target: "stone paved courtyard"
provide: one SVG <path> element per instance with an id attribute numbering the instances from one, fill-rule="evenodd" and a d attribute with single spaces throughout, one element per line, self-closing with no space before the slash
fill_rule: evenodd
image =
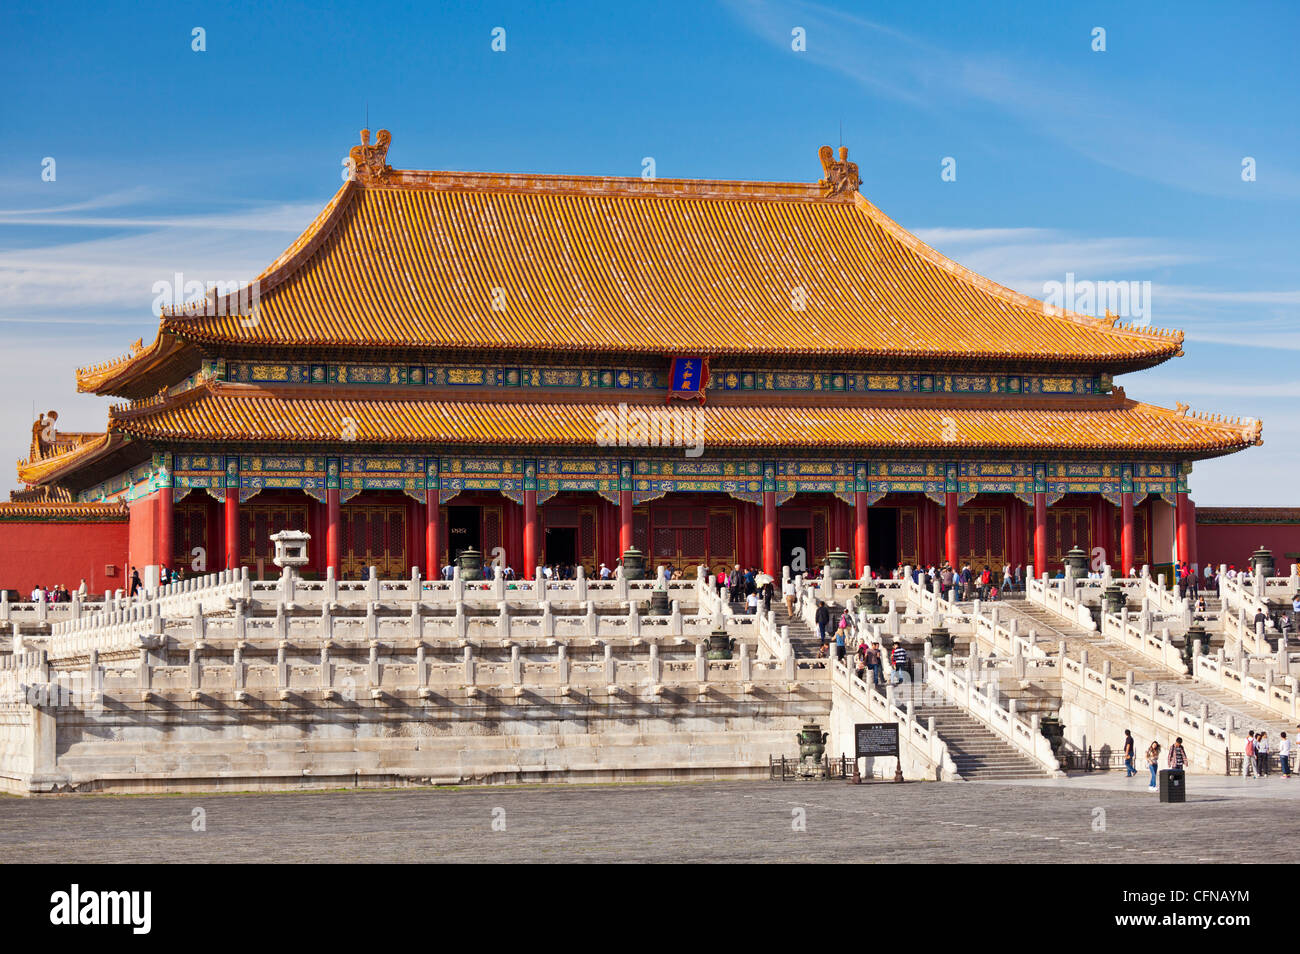
<path id="1" fill-rule="evenodd" d="M 1235 794 L 1236 780 L 1215 780 L 1183 805 L 1166 805 L 1113 775 L 1052 784 L 876 784 L 744 782 L 602 786 L 564 786 L 154 797 L 75 796 L 0 800 L 0 862 L 655 862 L 984 862 L 1013 861 L 1090 863 L 1292 861 L 1300 832 L 1300 785 L 1268 780 L 1246 798 Z M 196 807 L 205 812 L 206 831 L 191 830 Z M 806 831 L 796 831 L 800 808 Z"/>

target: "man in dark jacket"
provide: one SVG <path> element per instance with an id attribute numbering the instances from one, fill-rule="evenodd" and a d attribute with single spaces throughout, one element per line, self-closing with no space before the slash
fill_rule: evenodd
<path id="1" fill-rule="evenodd" d="M 828 642 L 828 633 L 831 616 L 830 611 L 823 601 L 819 601 L 815 617 L 820 642 L 824 647 Z"/>

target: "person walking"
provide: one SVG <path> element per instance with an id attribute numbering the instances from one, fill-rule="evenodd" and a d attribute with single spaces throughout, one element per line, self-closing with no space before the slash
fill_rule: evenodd
<path id="1" fill-rule="evenodd" d="M 1262 731 L 1257 735 L 1255 748 L 1257 767 L 1257 777 L 1261 778 L 1269 774 L 1269 754 L 1270 748 L 1266 731 Z"/>
<path id="2" fill-rule="evenodd" d="M 1255 739 L 1255 734 L 1253 730 L 1249 730 L 1247 735 L 1242 762 L 1242 774 L 1243 778 L 1248 778 L 1253 776 L 1257 776 L 1257 769 Z"/>
<path id="3" fill-rule="evenodd" d="M 896 685 L 901 683 L 903 679 L 903 674 L 907 671 L 908 665 L 908 654 L 905 648 L 900 642 L 896 642 L 893 648 L 891 656 L 891 661 L 894 671 L 891 681 Z"/>
<path id="4" fill-rule="evenodd" d="M 1168 767 L 1175 770 L 1184 770 L 1188 762 L 1187 756 L 1180 736 L 1170 748 L 1168 756 Z"/>
<path id="5" fill-rule="evenodd" d="M 782 594 L 788 616 L 794 616 L 795 589 L 793 579 L 784 579 L 782 585 Z"/>
<path id="6" fill-rule="evenodd" d="M 881 674 L 882 666 L 882 656 L 881 649 L 878 643 L 873 642 L 867 650 L 867 664 L 872 674 L 872 681 L 874 686 L 879 687 L 882 682 Z"/>
<path id="7" fill-rule="evenodd" d="M 1126 729 L 1123 747 L 1123 754 L 1126 770 L 1126 778 L 1131 777 L 1137 773 L 1134 765 L 1135 757 L 1135 743 L 1130 730 Z"/>
<path id="8" fill-rule="evenodd" d="M 828 644 L 828 631 L 831 615 L 829 610 L 823 601 L 819 601 L 815 616 L 815 620 L 821 645 L 824 647 Z"/>
<path id="9" fill-rule="evenodd" d="M 1283 779 L 1290 778 L 1290 754 L 1291 748 L 1290 741 L 1285 731 L 1280 733 L 1279 751 L 1280 765 Z"/>
<path id="10" fill-rule="evenodd" d="M 1150 773 L 1150 782 L 1149 789 L 1152 791 L 1158 791 L 1157 780 L 1157 775 L 1159 763 L 1161 747 L 1158 741 L 1153 740 L 1146 751 L 1146 759 Z"/>

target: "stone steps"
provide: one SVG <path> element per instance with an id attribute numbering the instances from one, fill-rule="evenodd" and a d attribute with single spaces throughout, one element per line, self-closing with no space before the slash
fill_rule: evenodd
<path id="1" fill-rule="evenodd" d="M 935 730 L 948 746 L 949 753 L 961 777 L 968 780 L 984 780 L 1046 777 L 1048 773 L 957 706 L 946 704 L 925 704 L 925 694 L 914 689 L 896 691 L 896 703 L 905 704 L 910 698 L 914 703 L 914 713 L 922 722 L 931 717 L 935 718 Z"/>

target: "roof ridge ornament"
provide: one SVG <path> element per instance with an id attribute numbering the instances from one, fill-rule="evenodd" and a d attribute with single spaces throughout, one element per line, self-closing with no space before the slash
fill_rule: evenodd
<path id="1" fill-rule="evenodd" d="M 825 177 L 817 183 L 825 190 L 824 197 L 850 194 L 858 190 L 861 183 L 858 164 L 847 160 L 848 149 L 842 145 L 839 149 L 839 159 L 835 161 L 832 147 L 823 144 L 818 153 Z"/>
<path id="2" fill-rule="evenodd" d="M 361 129 L 361 144 L 351 148 L 349 155 L 354 180 L 364 182 L 377 182 L 386 179 L 393 169 L 386 162 L 386 156 L 391 140 L 391 133 L 385 129 L 379 130 L 374 146 L 370 144 L 370 129 Z"/>

